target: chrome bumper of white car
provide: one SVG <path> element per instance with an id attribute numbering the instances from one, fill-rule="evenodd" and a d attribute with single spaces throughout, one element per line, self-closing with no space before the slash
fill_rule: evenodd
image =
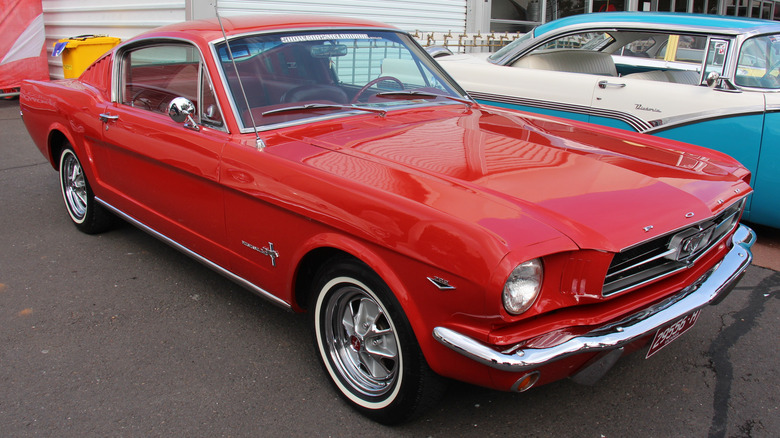
<path id="1" fill-rule="evenodd" d="M 448 328 L 436 327 L 433 331 L 434 338 L 451 349 L 479 362 L 497 369 L 515 372 L 533 369 L 566 357 L 578 354 L 603 352 L 619 348 L 647 335 L 672 322 L 709 304 L 716 304 L 731 291 L 751 262 L 753 257 L 750 248 L 756 240 L 755 233 L 748 227 L 740 225 L 732 238 L 733 246 L 721 262 L 701 277 L 692 285 L 682 290 L 674 296 L 619 321 L 601 327 L 552 347 L 536 349 L 528 348 L 506 349 L 512 353 L 504 353 L 497 351 L 483 343 Z"/>

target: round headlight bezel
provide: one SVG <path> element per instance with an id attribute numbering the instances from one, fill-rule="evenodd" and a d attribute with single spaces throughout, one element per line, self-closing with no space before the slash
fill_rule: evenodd
<path id="1" fill-rule="evenodd" d="M 504 308 L 508 314 L 515 316 L 522 314 L 532 307 L 538 297 L 542 287 L 544 266 L 541 259 L 537 258 L 522 263 L 516 266 L 506 280 L 502 293 L 502 300 Z"/>

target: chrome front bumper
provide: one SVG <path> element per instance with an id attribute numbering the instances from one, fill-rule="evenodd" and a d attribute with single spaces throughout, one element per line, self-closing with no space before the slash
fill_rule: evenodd
<path id="1" fill-rule="evenodd" d="M 692 284 L 673 296 L 655 305 L 642 310 L 619 321 L 603 326 L 549 348 L 506 348 L 512 353 L 502 353 L 481 342 L 450 329 L 442 327 L 434 328 L 433 335 L 439 342 L 455 351 L 479 362 L 500 370 L 515 372 L 533 369 L 566 357 L 578 354 L 602 352 L 619 348 L 645 336 L 670 323 L 709 304 L 716 304 L 731 291 L 751 262 L 753 257 L 750 248 L 756 240 L 755 232 L 741 224 L 732 237 L 733 246 L 722 261 Z"/>

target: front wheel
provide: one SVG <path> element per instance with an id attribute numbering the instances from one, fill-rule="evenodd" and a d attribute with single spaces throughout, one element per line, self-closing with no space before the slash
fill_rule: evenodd
<path id="1" fill-rule="evenodd" d="M 72 221 L 79 230 L 88 234 L 94 234 L 107 230 L 111 225 L 112 217 L 104 208 L 96 203 L 91 188 L 78 158 L 70 145 L 66 145 L 61 152 L 59 164 L 59 177 L 61 190 L 67 210 Z"/>
<path id="2" fill-rule="evenodd" d="M 373 420 L 386 424 L 394 424 L 411 419 L 437 401 L 444 388 L 442 379 L 431 371 L 420 350 L 410 326 L 397 301 L 383 281 L 364 265 L 350 260 L 334 264 L 319 274 L 312 303 L 310 307 L 315 341 L 324 368 L 339 392 L 352 406 Z"/>

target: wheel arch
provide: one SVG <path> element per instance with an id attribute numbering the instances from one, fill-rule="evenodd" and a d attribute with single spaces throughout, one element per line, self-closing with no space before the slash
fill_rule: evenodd
<path id="1" fill-rule="evenodd" d="M 55 170 L 58 170 L 59 166 L 59 162 L 62 151 L 67 143 L 74 147 L 74 141 L 61 127 L 57 126 L 50 130 L 47 140 L 50 157 L 50 163 Z"/>
<path id="2" fill-rule="evenodd" d="M 345 236 L 333 234 L 319 236 L 311 241 L 312 244 L 302 246 L 307 250 L 303 250 L 295 269 L 292 286 L 293 298 L 292 306 L 295 311 L 307 311 L 310 294 L 315 293 L 312 289 L 316 279 L 316 274 L 323 266 L 345 259 L 349 259 L 362 264 L 379 276 L 388 287 L 400 305 L 414 332 L 419 342 L 425 334 L 420 332 L 420 312 L 396 269 L 379 253 L 389 251 L 381 248 L 373 248 L 369 245 Z M 403 257 L 394 253 L 394 257 Z"/>

